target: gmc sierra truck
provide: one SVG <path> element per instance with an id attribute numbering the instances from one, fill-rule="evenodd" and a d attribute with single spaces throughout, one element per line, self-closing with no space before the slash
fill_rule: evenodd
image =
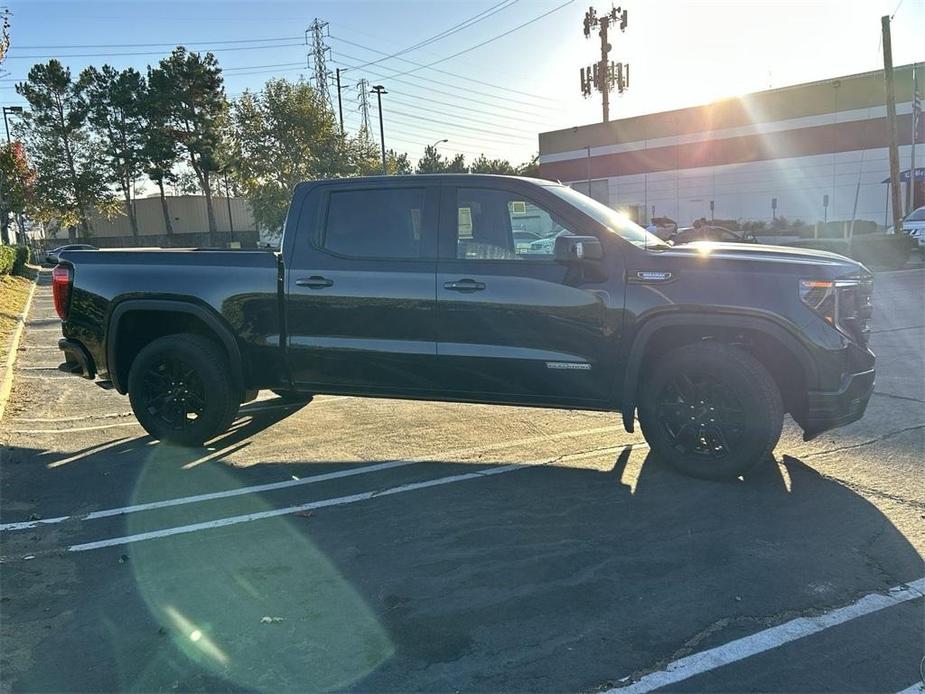
<path id="1" fill-rule="evenodd" d="M 299 184 L 293 193 L 279 252 L 195 250 L 65 252 L 53 275 L 53 296 L 62 324 L 63 369 L 128 395 L 137 420 L 155 439 L 195 447 L 227 430 L 241 405 L 263 388 L 297 401 L 328 394 L 503 404 L 621 412 L 625 430 L 633 432 L 637 419 L 655 457 L 688 474 L 708 478 L 736 477 L 768 458 L 780 436 L 784 414 L 789 412 L 808 438 L 861 418 L 873 389 L 875 355 L 867 348 L 873 277 L 863 265 L 832 253 L 759 245 L 701 243 L 672 247 L 611 209 L 563 185 L 542 180 L 484 175 L 422 175 L 329 180 Z"/>

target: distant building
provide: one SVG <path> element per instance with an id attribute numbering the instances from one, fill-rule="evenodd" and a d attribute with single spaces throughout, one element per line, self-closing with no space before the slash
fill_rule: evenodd
<path id="1" fill-rule="evenodd" d="M 857 193 L 857 218 L 890 225 L 888 138 L 883 70 L 748 94 L 703 105 L 543 133 L 539 137 L 540 176 L 565 182 L 612 207 L 623 209 L 640 223 L 654 216 L 668 216 L 685 225 L 700 217 L 770 221 L 774 216 L 807 221 L 851 219 Z M 908 171 L 912 152 L 913 65 L 905 65 L 894 69 L 900 168 Z M 925 118 L 919 117 L 915 168 L 925 167 Z M 925 181 L 919 180 L 915 206 L 925 204 Z M 902 184 L 904 208 L 907 188 Z"/>
<path id="2" fill-rule="evenodd" d="M 109 219 L 95 213 L 90 217 L 94 232 L 90 242 L 101 247 L 143 245 L 175 245 L 162 239 L 167 233 L 160 196 L 135 199 L 134 203 L 139 229 L 139 244 L 134 243 L 130 221 L 124 210 L 124 205 L 119 207 L 123 213 Z M 209 228 L 205 197 L 201 195 L 181 195 L 166 197 L 172 228 L 172 233 L 179 244 L 204 245 L 197 237 L 207 234 Z M 223 244 L 233 241 L 231 235 L 236 234 L 243 239 L 256 239 L 257 228 L 250 205 L 242 198 L 213 196 L 213 205 L 219 237 Z M 49 239 L 68 239 L 68 229 L 49 226 L 47 233 Z"/>

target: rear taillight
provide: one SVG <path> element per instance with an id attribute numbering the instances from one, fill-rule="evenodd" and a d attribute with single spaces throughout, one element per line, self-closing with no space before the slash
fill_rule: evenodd
<path id="1" fill-rule="evenodd" d="M 71 268 L 57 264 L 52 273 L 52 283 L 54 306 L 57 314 L 62 320 L 66 320 L 69 308 L 72 280 L 72 272 Z"/>

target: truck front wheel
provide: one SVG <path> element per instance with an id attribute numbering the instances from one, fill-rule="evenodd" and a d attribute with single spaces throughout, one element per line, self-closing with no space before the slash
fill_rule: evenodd
<path id="1" fill-rule="evenodd" d="M 198 446 L 228 429 L 238 410 L 240 397 L 231 380 L 229 364 L 225 353 L 213 342 L 199 335 L 187 334 L 175 334 L 159 338 L 146 345 L 137 355 L 131 366 L 128 382 L 129 399 L 136 417 L 145 430 L 155 439 L 184 446 Z"/>
<path id="2" fill-rule="evenodd" d="M 780 392 L 766 368 L 747 352 L 732 346 L 710 342 L 701 342 L 678 348 L 664 355 L 648 373 L 640 399 L 639 416 L 643 433 L 655 457 L 670 464 L 684 474 L 707 479 L 727 479 L 743 475 L 768 458 L 778 441 L 782 430 L 783 408 Z"/>

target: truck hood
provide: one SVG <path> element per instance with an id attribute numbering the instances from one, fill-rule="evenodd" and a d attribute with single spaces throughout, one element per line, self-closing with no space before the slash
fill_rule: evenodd
<path id="1" fill-rule="evenodd" d="M 835 274 L 851 273 L 870 274 L 864 266 L 856 261 L 836 253 L 802 248 L 754 244 L 721 243 L 713 242 L 696 242 L 660 251 L 659 255 L 666 258 L 687 259 L 693 262 L 706 262 L 711 265 L 725 261 L 744 262 L 776 263 L 794 266 L 807 266 L 826 267 Z"/>

